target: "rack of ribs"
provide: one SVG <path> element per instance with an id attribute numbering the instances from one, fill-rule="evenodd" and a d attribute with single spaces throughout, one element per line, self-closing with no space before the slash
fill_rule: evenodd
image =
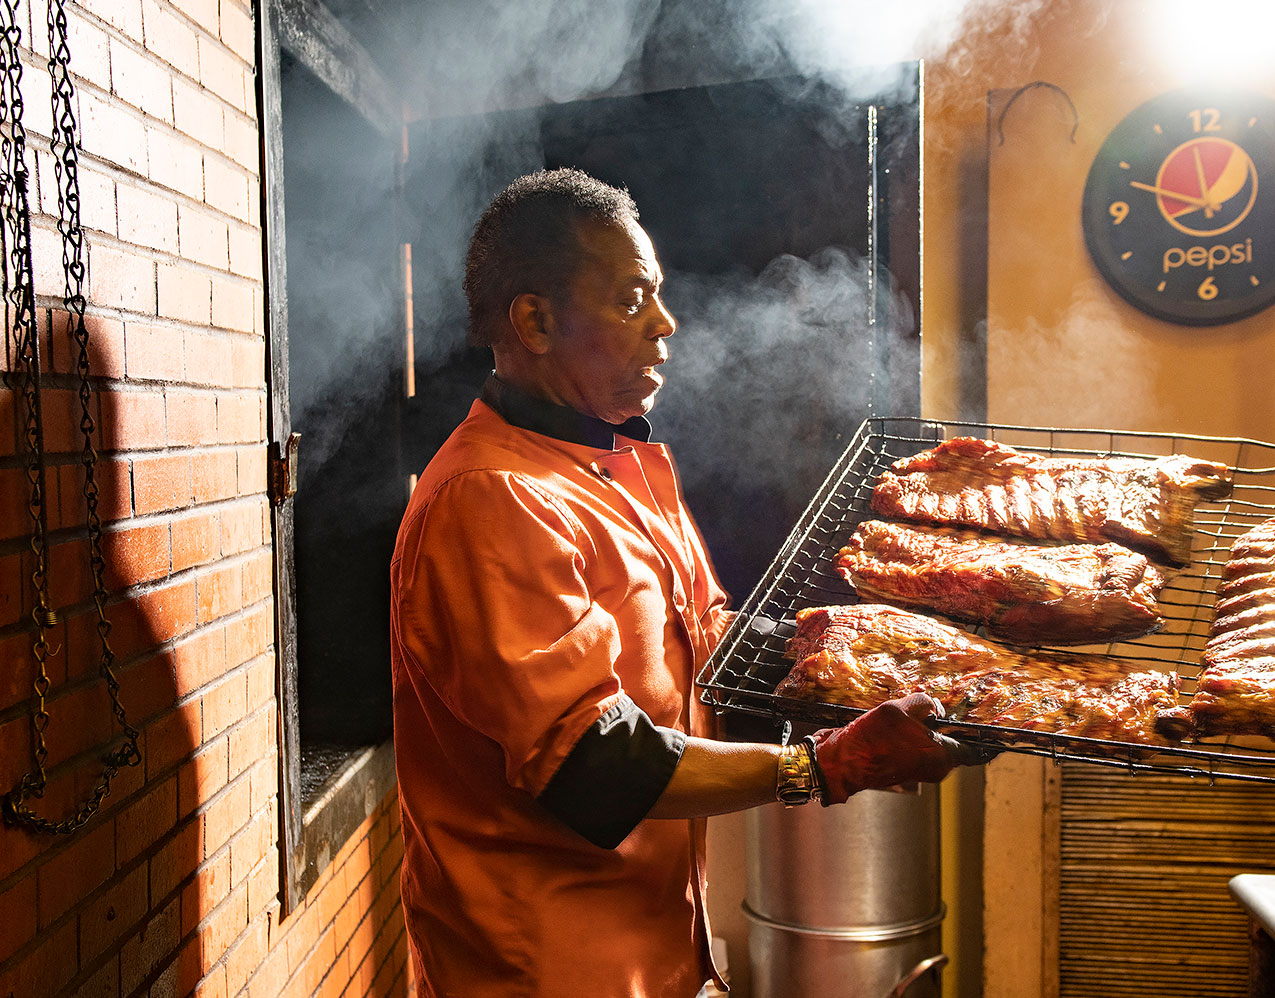
<path id="1" fill-rule="evenodd" d="M 1224 497 L 1231 491 L 1231 473 L 1228 466 L 1177 455 L 1155 459 L 1048 456 L 1018 450 L 998 442 L 971 437 L 955 437 L 919 454 L 898 460 L 878 478 L 870 506 L 878 516 L 974 528 L 1042 541 L 1123 543 L 1179 565 L 1190 562 L 1195 505 L 1201 500 Z"/>
<path id="2" fill-rule="evenodd" d="M 1144 556 L 1115 543 L 1043 546 L 1017 540 L 998 540 L 970 531 L 871 520 L 861 523 L 836 560 L 837 569 L 865 600 L 933 611 L 963 622 L 984 625 L 991 636 L 1018 645 L 1105 643 L 1147 634 L 1164 627 L 1155 602 L 1164 580 Z"/>
<path id="3" fill-rule="evenodd" d="M 866 709 L 886 700 L 919 691 L 938 698 L 949 718 L 980 724 L 1095 738 L 1144 745 L 1163 745 L 1178 741 L 1190 731 L 1190 719 L 1178 703 L 1179 680 L 1176 673 L 1132 672 L 1117 660 L 1098 656 L 1045 651 L 1023 653 L 923 615 L 884 604 L 864 603 L 799 610 L 796 629 L 786 653 L 797 662 L 774 690 L 779 696 Z"/>
<path id="4" fill-rule="evenodd" d="M 1242 534 L 1233 543 L 1217 589 L 1215 615 L 1202 658 L 1203 668 L 1189 707 L 1202 734 L 1257 734 L 1275 737 L 1275 519 L 1269 519 Z"/>

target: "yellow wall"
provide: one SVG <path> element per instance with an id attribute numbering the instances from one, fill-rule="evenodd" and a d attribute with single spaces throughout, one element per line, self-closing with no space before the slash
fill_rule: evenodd
<path id="1" fill-rule="evenodd" d="M 1107 134 L 1130 111 L 1158 94 L 1195 83 L 1226 84 L 1275 96 L 1275 60 L 1251 60 L 1246 50 L 1254 40 L 1269 39 L 1272 26 L 1225 20 L 1236 5 L 1223 0 L 1195 5 L 1124 0 L 1053 0 L 970 11 L 959 44 L 927 61 L 924 115 L 923 413 L 936 419 L 982 415 L 979 313 L 986 313 L 986 420 L 1032 426 L 1107 427 L 1275 440 L 1275 308 L 1226 326 L 1188 327 L 1163 322 L 1137 311 L 1108 286 L 1089 259 L 1080 225 L 1081 198 L 1089 166 Z M 1039 883 L 1039 825 L 1011 829 L 1023 852 L 1013 857 L 983 850 L 983 841 L 1000 841 L 1007 820 L 999 801 L 1040 797 L 1041 766 L 1021 758 L 996 760 L 984 773 L 959 773 L 944 784 L 944 892 L 949 908 L 944 944 L 954 963 L 945 978 L 945 996 L 997 995 L 997 952 L 1040 952 L 1041 926 L 1027 918 L 1018 928 L 1001 923 L 996 897 L 983 898 L 982 884 L 1019 894 L 1009 910 L 1021 912 Z M 1229 44 L 1224 65 L 1206 71 L 1191 60 L 1219 37 Z M 1055 85 L 1070 99 L 1045 86 L 1025 92 L 1005 116 L 1002 146 L 994 121 L 1014 91 L 1037 80 Z M 1184 41 L 1168 32 L 1179 8 L 1196 19 Z M 1005 932 L 1037 935 L 1037 939 L 1006 940 Z"/>

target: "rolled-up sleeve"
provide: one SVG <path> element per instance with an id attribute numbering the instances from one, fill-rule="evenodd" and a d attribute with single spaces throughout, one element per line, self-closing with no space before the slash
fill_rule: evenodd
<path id="1" fill-rule="evenodd" d="M 427 682 L 459 720 L 497 743 L 503 752 L 508 783 L 538 796 L 586 731 L 620 700 L 623 689 L 613 667 L 622 647 L 615 618 L 592 598 L 585 578 L 592 544 L 580 523 L 561 502 L 526 479 L 503 471 L 469 471 L 442 484 L 400 540 L 403 555 L 398 638 Z"/>

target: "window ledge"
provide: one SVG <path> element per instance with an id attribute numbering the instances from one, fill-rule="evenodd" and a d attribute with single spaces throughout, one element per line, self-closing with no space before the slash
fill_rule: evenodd
<path id="1" fill-rule="evenodd" d="M 347 762 L 338 768 L 318 790 L 303 814 L 300 857 L 296 867 L 299 893 L 303 897 L 331 862 L 333 857 L 396 785 L 393 744 L 392 739 L 377 745 L 353 750 Z"/>

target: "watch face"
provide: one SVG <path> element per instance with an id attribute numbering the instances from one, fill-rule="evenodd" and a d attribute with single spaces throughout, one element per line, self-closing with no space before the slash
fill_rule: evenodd
<path id="1" fill-rule="evenodd" d="M 1250 315 L 1275 303 L 1275 101 L 1258 94 L 1230 92 L 1178 92 L 1157 97 L 1134 110 L 1110 133 L 1092 164 L 1084 192 L 1082 220 L 1087 246 L 1100 272 L 1125 299 L 1147 313 L 1169 321 L 1192 325 L 1222 324 Z"/>

